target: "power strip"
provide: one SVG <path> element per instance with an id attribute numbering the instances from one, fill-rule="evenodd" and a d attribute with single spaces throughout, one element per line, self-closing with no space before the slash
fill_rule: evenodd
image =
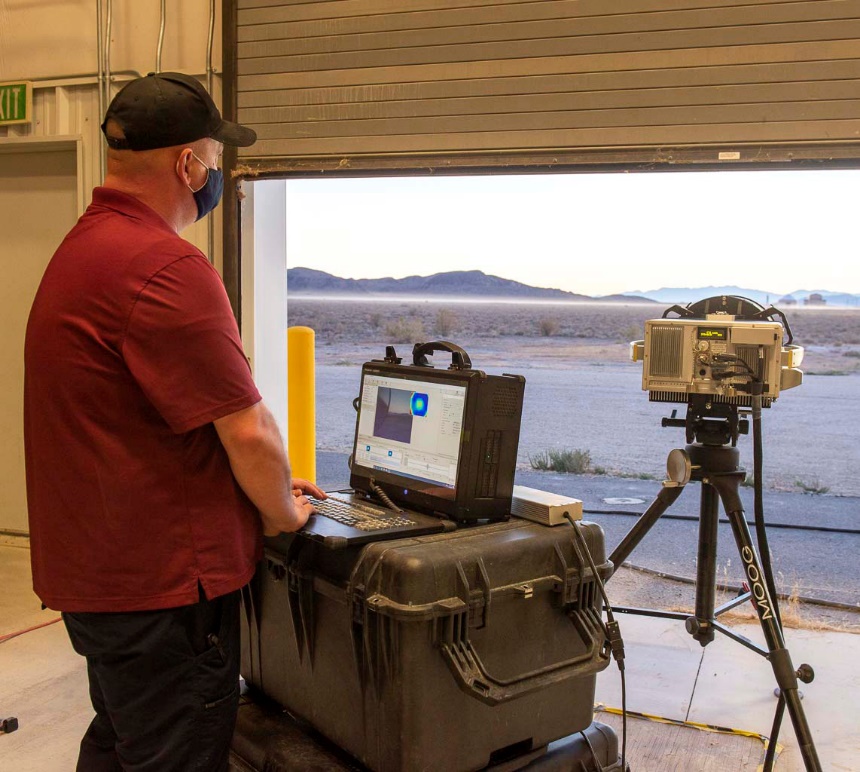
<path id="1" fill-rule="evenodd" d="M 524 486 L 514 485 L 511 509 L 511 515 L 537 522 L 547 526 L 553 526 L 567 523 L 565 513 L 575 520 L 582 520 L 583 504 L 581 500 Z"/>

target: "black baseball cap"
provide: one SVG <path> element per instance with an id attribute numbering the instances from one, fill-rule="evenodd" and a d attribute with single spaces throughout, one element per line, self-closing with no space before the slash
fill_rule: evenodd
<path id="1" fill-rule="evenodd" d="M 257 138 L 254 130 L 236 123 L 225 121 L 207 91 L 197 79 L 180 73 L 160 72 L 132 80 L 118 92 L 110 104 L 101 127 L 109 147 L 119 150 L 147 150 L 184 144 L 208 137 L 227 145 L 243 147 L 252 145 Z M 124 134 L 123 138 L 107 136 L 106 125 L 111 118 L 116 122 Z"/>

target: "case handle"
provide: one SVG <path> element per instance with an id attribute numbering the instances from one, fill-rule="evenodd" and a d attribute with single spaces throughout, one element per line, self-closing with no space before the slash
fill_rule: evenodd
<path id="1" fill-rule="evenodd" d="M 589 635 L 590 645 L 585 653 L 571 659 L 542 668 L 509 680 L 496 679 L 488 673 L 477 652 L 469 640 L 444 643 L 441 647 L 443 657 L 454 675 L 459 687 L 468 694 L 482 702 L 491 706 L 512 700 L 550 685 L 564 681 L 582 674 L 594 672 L 593 661 L 601 647 L 594 636 Z"/>
<path id="2" fill-rule="evenodd" d="M 416 343 L 413 348 L 413 365 L 418 366 L 431 366 L 426 357 L 436 351 L 444 351 L 452 354 L 452 362 L 448 369 L 453 370 L 467 370 L 471 369 L 471 360 L 467 352 L 459 346 L 449 341 L 432 341 L 424 343 Z"/>

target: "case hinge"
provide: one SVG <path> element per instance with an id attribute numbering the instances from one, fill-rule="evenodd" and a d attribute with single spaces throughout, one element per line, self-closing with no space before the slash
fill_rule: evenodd
<path id="1" fill-rule="evenodd" d="M 478 629 L 487 625 L 491 606 L 491 589 L 490 582 L 482 557 L 469 564 L 465 564 L 461 561 L 457 562 L 458 596 L 468 607 L 468 617 L 469 627 Z"/>

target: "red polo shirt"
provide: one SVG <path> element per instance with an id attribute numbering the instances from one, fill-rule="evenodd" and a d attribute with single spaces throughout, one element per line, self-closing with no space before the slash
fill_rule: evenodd
<path id="1" fill-rule="evenodd" d="M 179 237 L 158 214 L 131 196 L 106 188 L 95 188 L 92 203 L 54 255 L 41 282 L 29 318 L 25 349 L 25 450 L 34 590 L 47 606 L 64 611 L 131 611 L 173 607 L 198 601 L 198 581 L 209 598 L 238 589 L 250 579 L 261 550 L 261 525 L 257 512 L 235 480 L 212 422 L 260 401 L 221 279 L 200 251 Z"/>

